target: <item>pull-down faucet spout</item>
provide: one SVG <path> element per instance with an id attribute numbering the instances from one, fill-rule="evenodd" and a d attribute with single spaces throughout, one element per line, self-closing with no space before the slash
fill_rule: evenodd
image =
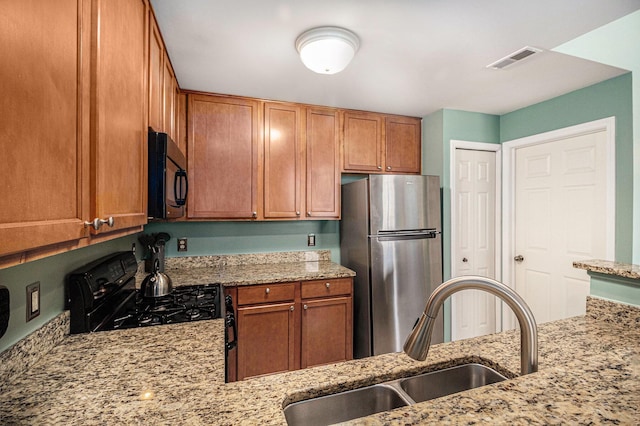
<path id="1" fill-rule="evenodd" d="M 538 371 L 538 350 L 537 331 L 535 319 L 530 309 L 522 298 L 514 290 L 499 282 L 485 277 L 475 276 L 461 276 L 449 280 L 442 284 L 432 293 L 418 322 L 404 344 L 404 352 L 412 358 L 421 361 L 426 359 L 430 346 L 431 336 L 437 314 L 446 299 L 456 292 L 467 289 L 483 290 L 496 296 L 502 300 L 512 309 L 518 320 L 521 333 L 521 376 Z"/>

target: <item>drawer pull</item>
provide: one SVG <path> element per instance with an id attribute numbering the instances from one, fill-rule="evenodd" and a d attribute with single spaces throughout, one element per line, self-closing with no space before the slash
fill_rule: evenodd
<path id="1" fill-rule="evenodd" d="M 308 308 L 308 307 L 305 303 L 303 306 L 304 311 L 305 310 L 309 309 Z"/>
<path id="2" fill-rule="evenodd" d="M 269 294 L 270 292 L 270 288 L 266 288 L 265 291 L 266 294 Z"/>
<path id="3" fill-rule="evenodd" d="M 290 306 L 290 311 L 294 311 L 294 306 L 292 306 L 294 305 Z"/>
<path id="4" fill-rule="evenodd" d="M 329 289 L 330 289 L 330 283 L 328 282 L 326 283 L 325 284 L 326 288 Z"/>

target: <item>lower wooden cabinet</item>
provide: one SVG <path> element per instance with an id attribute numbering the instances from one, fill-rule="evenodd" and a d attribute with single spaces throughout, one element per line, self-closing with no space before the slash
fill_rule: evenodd
<path id="1" fill-rule="evenodd" d="M 228 376 L 239 380 L 260 375 L 276 373 L 352 359 L 352 321 L 353 313 L 352 278 L 335 279 L 238 287 L 236 295 L 237 347 L 237 358 L 227 364 L 236 368 L 236 372 L 229 372 Z"/>

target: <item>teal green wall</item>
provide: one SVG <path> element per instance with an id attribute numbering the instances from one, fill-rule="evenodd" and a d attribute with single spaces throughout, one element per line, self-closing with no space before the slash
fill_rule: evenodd
<path id="1" fill-rule="evenodd" d="M 630 264 L 632 258 L 633 196 L 633 133 L 632 110 L 632 81 L 631 72 L 621 76 L 504 115 L 500 116 L 500 141 L 503 142 L 608 117 L 614 116 L 616 121 L 616 227 L 615 260 Z"/>
<path id="2" fill-rule="evenodd" d="M 591 279 L 590 282 L 590 295 L 609 300 L 635 305 L 640 307 L 640 280 L 601 274 L 590 272 Z"/>
<path id="3" fill-rule="evenodd" d="M 436 175 L 440 176 L 442 191 L 442 226 L 443 258 L 443 280 L 451 278 L 451 261 L 450 257 L 451 247 L 451 213 L 450 154 L 450 140 L 457 140 L 487 143 L 500 143 L 500 127 L 499 116 L 472 112 L 443 109 L 423 118 L 423 174 Z M 451 307 L 448 300 L 444 307 L 445 329 L 445 341 L 449 341 L 451 333 L 450 320 Z"/>
<path id="4" fill-rule="evenodd" d="M 67 252 L 13 267 L 0 269 L 0 284 L 8 288 L 10 292 L 10 322 L 6 333 L 0 340 L 0 352 L 5 350 L 61 313 L 64 308 L 64 296 L 65 278 L 68 273 L 89 262 L 112 252 L 130 250 L 132 245 L 136 240 L 136 236 L 130 236 Z M 26 318 L 26 286 L 38 280 L 41 288 L 40 305 L 41 311 L 39 316 L 27 323 Z"/>
<path id="5" fill-rule="evenodd" d="M 290 221 L 274 222 L 191 222 L 157 223 L 148 224 L 145 228 L 145 233 L 167 232 L 171 236 L 171 240 L 167 243 L 165 253 L 167 257 L 266 252 L 313 250 L 331 250 L 333 261 L 338 262 L 340 258 L 339 247 L 339 221 Z M 188 252 L 177 252 L 177 245 L 176 238 L 188 237 Z M 310 232 L 316 235 L 316 247 L 307 247 L 307 236 Z"/>
<path id="6" fill-rule="evenodd" d="M 634 77 L 632 86 L 634 142 L 633 159 L 634 163 L 633 174 L 633 244 L 633 264 L 640 264 L 640 46 L 640 11 L 636 11 L 613 22 L 605 25 L 553 49 L 559 52 L 583 58 L 632 71 Z"/>

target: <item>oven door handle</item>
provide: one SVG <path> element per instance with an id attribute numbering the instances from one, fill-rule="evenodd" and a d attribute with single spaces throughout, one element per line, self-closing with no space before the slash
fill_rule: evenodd
<path id="1" fill-rule="evenodd" d="M 227 341 L 225 345 L 227 352 L 233 349 L 237 346 L 237 326 L 235 318 L 235 313 L 231 296 L 227 295 L 225 298 L 225 308 L 226 306 L 225 323 L 226 327 L 225 332 L 225 339 L 228 340 L 228 329 L 232 327 L 233 333 L 233 341 Z"/>

